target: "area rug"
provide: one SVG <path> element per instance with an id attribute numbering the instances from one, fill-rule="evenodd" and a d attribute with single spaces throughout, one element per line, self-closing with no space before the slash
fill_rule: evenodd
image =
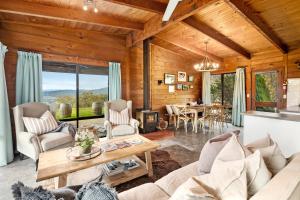
<path id="1" fill-rule="evenodd" d="M 149 133 L 141 134 L 145 137 L 153 141 L 157 141 L 165 139 L 167 139 L 175 137 L 175 135 L 174 131 L 170 130 L 160 130 L 162 131 L 157 131 Z"/>
<path id="2" fill-rule="evenodd" d="M 120 192 L 124 191 L 145 183 L 154 182 L 171 172 L 175 170 L 191 163 L 199 159 L 199 152 L 195 152 L 188 149 L 180 145 L 173 145 L 157 150 L 151 153 L 153 165 L 153 171 L 154 177 L 150 178 L 146 176 L 141 177 L 120 185 L 116 187 L 117 191 Z M 143 155 L 139 155 L 139 156 L 142 160 L 146 160 L 145 159 Z"/>
<path id="3" fill-rule="evenodd" d="M 157 150 L 153 152 L 151 152 L 153 169 L 153 177 L 149 178 L 148 176 L 143 176 L 139 178 L 137 178 L 133 180 L 120 185 L 116 187 L 117 192 L 121 192 L 132 188 L 143 184 L 145 183 L 154 182 L 162 177 L 175 170 L 180 168 L 181 167 L 178 162 L 177 162 L 171 158 L 170 154 L 166 151 L 162 150 Z M 145 161 L 145 159 L 144 155 L 138 155 L 138 156 L 141 160 Z"/>

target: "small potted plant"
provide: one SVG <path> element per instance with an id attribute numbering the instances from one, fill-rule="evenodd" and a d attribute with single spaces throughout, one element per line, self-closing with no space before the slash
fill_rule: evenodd
<path id="1" fill-rule="evenodd" d="M 86 154 L 91 153 L 92 147 L 92 146 L 94 143 L 94 135 L 90 133 L 86 128 L 84 131 L 81 131 L 77 133 L 75 138 L 76 142 L 76 146 L 79 146 L 81 149 L 81 154 Z"/>

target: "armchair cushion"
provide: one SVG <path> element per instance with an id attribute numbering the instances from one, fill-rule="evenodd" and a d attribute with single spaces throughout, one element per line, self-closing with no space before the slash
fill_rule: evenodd
<path id="1" fill-rule="evenodd" d="M 135 131 L 134 127 L 133 127 L 129 125 L 116 125 L 118 126 L 113 126 L 112 129 L 112 135 L 113 137 L 118 136 L 130 135 L 135 133 Z"/>
<path id="2" fill-rule="evenodd" d="M 43 151 L 45 151 L 56 148 L 56 147 L 63 146 L 69 144 L 70 144 L 73 142 L 73 138 L 71 134 L 62 132 L 53 132 L 51 133 L 44 134 L 40 136 L 39 135 L 40 142 L 43 149 Z"/>
<path id="3" fill-rule="evenodd" d="M 46 111 L 40 118 L 27 117 L 23 117 L 23 120 L 27 130 L 32 133 L 39 134 L 37 135 L 49 132 L 57 128 L 58 126 L 58 125 L 55 119 L 51 113 L 50 111 Z"/>
<path id="4" fill-rule="evenodd" d="M 110 122 L 115 125 L 125 125 L 129 124 L 129 113 L 128 108 L 125 109 L 119 112 L 111 109 L 109 110 Z"/>

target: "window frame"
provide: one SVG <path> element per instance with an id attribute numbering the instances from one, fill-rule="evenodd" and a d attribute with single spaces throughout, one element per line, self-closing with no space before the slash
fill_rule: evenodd
<path id="1" fill-rule="evenodd" d="M 215 75 L 220 76 L 221 76 L 221 104 L 224 105 L 224 75 L 228 74 L 232 74 L 236 75 L 236 72 L 227 72 L 223 73 L 211 74 L 211 76 L 217 76 Z"/>
<path id="2" fill-rule="evenodd" d="M 75 69 L 76 81 L 76 97 L 75 95 L 76 103 L 76 117 L 72 118 L 63 119 L 59 119 L 59 121 L 67 122 L 70 121 L 76 121 L 76 125 L 78 129 L 80 119 L 81 120 L 86 120 L 91 119 L 104 118 L 104 114 L 96 116 L 80 117 L 79 113 L 80 107 L 79 109 L 80 86 L 80 82 L 79 78 L 80 74 L 80 68 L 81 66 L 88 67 L 93 67 L 98 68 L 96 67 L 109 68 L 106 66 L 97 66 L 80 64 L 65 62 L 47 61 L 43 61 L 42 68 L 43 73 L 44 71 L 46 72 L 48 71 L 44 70 L 44 63 L 58 63 L 64 65 L 74 65 Z M 107 86 L 109 91 L 109 72 L 107 73 L 108 79 Z M 108 91 L 107 100 L 109 100 L 109 93 Z M 57 73 L 63 73 L 58 71 L 57 71 Z M 105 75 L 107 74 L 102 74 Z"/>

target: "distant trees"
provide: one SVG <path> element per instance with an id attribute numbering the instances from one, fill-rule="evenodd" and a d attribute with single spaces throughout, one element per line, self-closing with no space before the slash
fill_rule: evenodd
<path id="1" fill-rule="evenodd" d="M 79 107 L 83 108 L 84 107 L 91 107 L 93 102 L 101 102 L 103 107 L 103 102 L 107 100 L 108 98 L 108 96 L 104 94 L 96 94 L 90 91 L 85 91 L 79 94 Z M 56 103 L 60 104 L 63 103 L 67 103 L 72 104 L 72 108 L 76 106 L 76 97 L 74 96 L 60 96 L 56 98 Z"/>

